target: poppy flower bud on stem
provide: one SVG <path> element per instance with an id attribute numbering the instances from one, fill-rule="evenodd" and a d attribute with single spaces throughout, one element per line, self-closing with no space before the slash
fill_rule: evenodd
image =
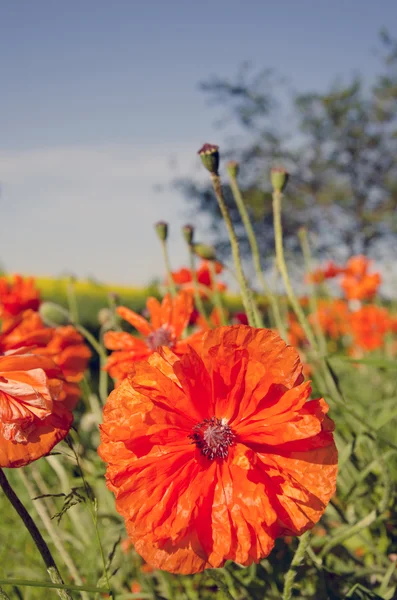
<path id="1" fill-rule="evenodd" d="M 283 192 L 287 184 L 289 178 L 289 174 L 284 168 L 280 167 L 281 168 L 272 168 L 270 173 L 271 181 L 272 186 L 274 191 L 281 193 Z"/>
<path id="2" fill-rule="evenodd" d="M 226 166 L 226 168 L 230 177 L 234 179 L 238 177 L 239 170 L 240 166 L 238 162 L 236 161 L 229 161 Z"/>
<path id="3" fill-rule="evenodd" d="M 163 221 L 160 221 L 155 224 L 155 229 L 157 234 L 160 241 L 166 241 L 168 236 L 168 223 L 167 223 Z"/>
<path id="4" fill-rule="evenodd" d="M 198 243 L 192 245 L 193 250 L 196 255 L 201 258 L 205 260 L 214 261 L 216 260 L 216 253 L 215 248 L 209 245 Z"/>
<path id="5" fill-rule="evenodd" d="M 40 316 L 45 324 L 52 327 L 62 326 L 67 324 L 71 322 L 69 313 L 66 309 L 59 305 L 55 303 L 51 302 L 43 302 L 39 308 L 39 312 Z"/>
<path id="6" fill-rule="evenodd" d="M 182 227 L 182 232 L 185 239 L 188 245 L 192 245 L 193 241 L 194 233 L 194 228 L 193 226 L 188 224 Z"/>
<path id="7" fill-rule="evenodd" d="M 205 143 L 202 147 L 198 152 L 204 166 L 212 175 L 218 175 L 219 163 L 219 148 L 217 145 Z"/>

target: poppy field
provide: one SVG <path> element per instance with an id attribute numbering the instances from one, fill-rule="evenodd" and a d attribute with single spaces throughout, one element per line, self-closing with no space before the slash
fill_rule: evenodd
<path id="1" fill-rule="evenodd" d="M 73 279 L 67 279 L 62 293 L 43 289 L 33 277 L 14 275 L 0 277 L 0 509 L 1 513 L 0 600 L 91 599 L 211 600 L 372 599 L 393 600 L 397 593 L 397 521 L 396 498 L 397 466 L 397 304 L 382 299 L 382 278 L 374 262 L 364 255 L 352 255 L 343 263 L 315 260 L 306 229 L 297 231 L 305 267 L 305 294 L 297 295 L 283 240 L 283 211 L 288 210 L 288 172 L 280 167 L 271 170 L 275 247 L 273 256 L 283 294 L 273 292 L 238 181 L 239 165 L 233 161 L 226 165 L 227 177 L 250 244 L 250 257 L 243 257 L 224 197 L 217 146 L 206 144 L 198 151 L 211 183 L 229 238 L 232 259 L 227 269 L 212 246 L 197 239 L 193 225 L 186 225 L 181 232 L 187 244 L 180 265 L 170 265 L 167 246 L 169 224 L 160 220 L 154 228 L 165 262 L 160 285 L 129 296 L 124 290 L 81 290 Z M 231 268 L 239 286 L 238 299 L 231 300 L 224 278 Z M 256 275 L 252 286 L 246 275 L 248 261 Z"/>

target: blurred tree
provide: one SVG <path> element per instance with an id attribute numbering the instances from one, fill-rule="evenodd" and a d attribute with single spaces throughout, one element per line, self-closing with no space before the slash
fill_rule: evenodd
<path id="1" fill-rule="evenodd" d="M 255 227 L 264 257 L 273 247 L 273 234 L 270 191 L 268 177 L 270 167 L 282 164 L 291 172 L 285 203 L 284 224 L 287 247 L 295 250 L 297 229 L 304 224 L 317 234 L 317 253 L 329 253 L 336 248 L 345 252 L 373 252 L 379 241 L 394 243 L 397 239 L 397 42 L 384 30 L 381 35 L 381 73 L 369 88 L 360 76 L 355 76 L 349 84 L 334 83 L 326 93 L 306 93 L 293 96 L 291 115 L 287 103 L 288 95 L 283 81 L 270 69 L 254 74 L 246 62 L 232 81 L 215 77 L 200 85 L 201 89 L 226 110 L 220 124 L 240 133 L 231 138 L 227 151 L 220 147 L 222 163 L 231 157 L 241 163 L 240 180 L 246 202 L 255 221 Z M 228 251 L 228 244 L 215 199 L 210 185 L 201 185 L 186 179 L 176 181 L 177 188 L 193 203 L 195 209 L 209 214 L 220 252 L 225 256 Z M 225 177 L 225 195 L 244 251 L 249 247 Z"/>

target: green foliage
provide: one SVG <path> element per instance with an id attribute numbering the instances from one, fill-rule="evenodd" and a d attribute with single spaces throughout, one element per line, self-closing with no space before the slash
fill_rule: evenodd
<path id="1" fill-rule="evenodd" d="M 380 71 L 371 88 L 360 76 L 354 76 L 350 82 L 336 81 L 324 92 L 309 91 L 291 96 L 286 92 L 283 81 L 270 68 L 254 73 L 248 63 L 244 64 L 233 80 L 215 76 L 200 87 L 224 111 L 223 126 L 238 126 L 242 134 L 236 138 L 235 146 L 225 152 L 220 148 L 221 166 L 230 158 L 237 159 L 240 165 L 240 178 L 247 206 L 252 215 L 262 252 L 265 257 L 274 244 L 268 174 L 272 166 L 285 165 L 291 174 L 287 196 L 288 208 L 285 212 L 284 231 L 287 247 L 296 249 L 296 231 L 303 224 L 318 235 L 318 253 L 333 252 L 336 247 L 341 251 L 367 253 L 382 243 L 395 243 L 397 234 L 397 43 L 388 33 L 382 32 L 380 42 L 384 55 L 381 59 Z M 217 204 L 210 187 L 184 179 L 175 182 L 176 186 L 197 209 L 210 215 L 219 250 L 226 257 L 229 251 Z M 225 180 L 225 198 L 244 252 L 250 251 L 245 233 L 228 185 Z M 290 102 L 280 101 L 287 96 Z"/>

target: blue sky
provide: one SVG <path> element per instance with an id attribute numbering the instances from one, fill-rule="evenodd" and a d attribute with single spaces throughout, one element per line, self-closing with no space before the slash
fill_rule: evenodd
<path id="1" fill-rule="evenodd" d="M 185 263 L 185 248 L 179 234 L 180 226 L 188 219 L 186 202 L 172 191 L 158 192 L 154 186 L 168 181 L 175 175 L 196 174 L 199 167 L 196 152 L 203 142 L 221 143 L 224 134 L 213 126 L 220 110 L 209 106 L 208 101 L 198 89 L 198 83 L 213 74 L 232 76 L 241 62 L 249 58 L 257 68 L 269 66 L 284 74 L 296 90 L 324 89 L 333 79 L 360 71 L 370 82 L 377 70 L 377 35 L 381 27 L 397 23 L 397 2 L 384 0 L 318 2 L 314 0 L 245 1 L 131 0 L 91 0 L 62 2 L 53 0 L 0 0 L 0 170 L 2 218 L 1 261 L 9 271 L 55 275 L 66 271 L 111 282 L 141 284 L 162 273 L 161 253 L 151 225 L 162 218 L 171 223 L 171 255 L 175 268 Z M 206 220 L 198 219 L 198 236 L 204 241 L 206 237 Z M 171 158 L 178 167 L 170 169 Z"/>

